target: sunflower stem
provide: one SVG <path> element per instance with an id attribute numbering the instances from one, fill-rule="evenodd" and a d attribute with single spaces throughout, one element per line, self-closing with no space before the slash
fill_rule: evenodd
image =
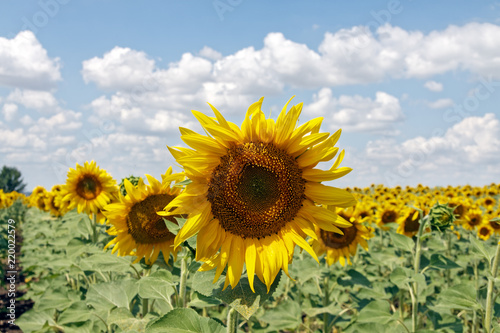
<path id="1" fill-rule="evenodd" d="M 475 258 L 473 262 L 473 266 L 475 285 L 476 297 L 479 290 L 479 277 L 478 266 L 478 262 Z M 478 332 L 478 317 L 477 310 L 473 309 L 473 314 L 472 333 L 474 333 Z"/>
<path id="2" fill-rule="evenodd" d="M 149 310 L 149 300 L 146 298 L 142 298 L 142 316 L 143 318 L 148 314 Z M 141 277 L 146 277 L 150 275 L 151 271 L 151 266 L 148 267 L 150 268 L 148 268 L 143 271 L 143 276 Z"/>
<path id="3" fill-rule="evenodd" d="M 327 307 L 329 304 L 329 281 L 328 277 L 325 277 L 323 283 L 324 281 L 324 292 L 323 303 L 323 307 Z M 323 329 L 324 333 L 328 333 L 329 331 L 328 313 L 324 311 L 323 316 Z"/>
<path id="4" fill-rule="evenodd" d="M 92 226 L 92 241 L 95 245 L 96 244 L 98 240 L 97 225 L 97 214 L 95 213 L 93 213 Z"/>
<path id="5" fill-rule="evenodd" d="M 238 313 L 234 308 L 230 308 L 228 311 L 227 320 L 227 333 L 236 333 L 238 328 Z"/>
<path id="6" fill-rule="evenodd" d="M 493 303 L 492 299 L 494 286 L 494 281 L 497 276 L 498 270 L 499 261 L 500 253 L 500 243 L 499 241 L 497 247 L 491 270 L 491 275 L 488 279 L 487 295 L 486 302 L 486 309 L 485 320 L 484 325 L 486 333 L 491 333 L 492 312 L 493 308 Z"/>
<path id="7" fill-rule="evenodd" d="M 186 285 L 188 273 L 187 263 L 188 255 L 184 255 L 182 259 L 181 260 L 181 272 L 180 279 L 179 292 L 179 296 L 178 307 L 186 307 Z"/>
<path id="8" fill-rule="evenodd" d="M 420 219 L 420 224 L 417 236 L 415 250 L 414 269 L 415 275 L 419 273 L 420 263 L 421 257 L 422 237 L 423 231 L 428 220 L 427 216 Z M 413 289 L 412 298 L 412 332 L 415 332 L 417 330 L 418 304 L 418 286 L 416 280 L 412 284 Z"/>

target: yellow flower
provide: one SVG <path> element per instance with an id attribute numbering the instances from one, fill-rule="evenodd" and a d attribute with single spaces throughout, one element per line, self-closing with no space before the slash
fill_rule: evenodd
<path id="1" fill-rule="evenodd" d="M 175 247 L 198 233 L 196 260 L 205 261 L 202 271 L 217 267 L 215 280 L 218 279 L 227 265 L 227 272 L 224 289 L 230 284 L 233 288 L 238 284 L 245 263 L 250 285 L 253 290 L 254 274 L 269 288 L 282 268 L 288 275 L 288 265 L 292 259 L 295 245 L 299 245 L 317 260 L 316 254 L 305 240 L 306 235 L 313 237 L 315 233 L 315 226 L 328 231 L 341 233 L 340 227 L 348 227 L 352 225 L 334 213 L 317 205 L 322 204 L 344 207 L 355 205 L 355 199 L 351 194 L 341 189 L 321 184 L 321 182 L 334 180 L 350 172 L 350 168 L 338 167 L 344 156 L 343 150 L 331 168 L 327 170 L 316 169 L 317 163 L 333 159 L 340 149 L 333 147 L 340 136 L 340 130 L 333 134 L 318 132 L 323 118 L 316 118 L 296 128 L 303 104 L 295 105 L 287 112 L 288 102 L 283 108 L 276 121 L 266 118 L 261 109 L 263 98 L 249 107 L 241 127 L 229 122 L 211 105 L 216 117 L 209 117 L 197 111 L 192 111 L 210 137 L 181 127 L 181 139 L 192 148 L 169 148 L 178 163 L 182 165 L 188 178 L 192 180 L 184 192 L 166 207 L 164 214 L 189 214 L 188 220 L 175 238 Z M 179 207 L 172 212 L 167 212 L 174 207 Z"/>
<path id="2" fill-rule="evenodd" d="M 75 169 L 70 168 L 65 188 L 66 194 L 62 201 L 70 200 L 71 202 L 68 208 L 70 210 L 77 207 L 78 213 L 84 212 L 87 214 L 95 213 L 113 200 L 117 196 L 118 190 L 116 182 L 106 171 L 99 168 L 94 161 L 90 162 L 85 162 L 83 166 L 77 164 Z"/>
<path id="3" fill-rule="evenodd" d="M 477 231 L 478 237 L 484 240 L 485 241 L 489 239 L 490 237 L 494 232 L 493 228 L 491 227 L 489 223 L 485 223 L 478 226 Z"/>
<path id="4" fill-rule="evenodd" d="M 351 264 L 350 256 L 354 256 L 356 253 L 358 244 L 366 250 L 368 250 L 368 245 L 367 240 L 373 237 L 372 229 L 366 227 L 354 219 L 351 218 L 352 226 L 343 228 L 341 227 L 343 234 L 331 232 L 316 228 L 317 239 L 311 238 L 309 241 L 315 252 L 319 255 L 326 253 L 326 260 L 329 266 L 338 261 L 343 267 L 346 263 Z M 338 212 L 339 215 L 343 213 Z M 332 209 L 330 206 L 328 209 Z"/>
<path id="5" fill-rule="evenodd" d="M 462 226 L 467 230 L 473 230 L 478 226 L 482 224 L 483 224 L 483 220 L 484 220 L 482 212 L 478 207 L 473 207 L 475 208 L 470 208 L 464 215 L 464 217 L 462 221 Z"/>
<path id="6" fill-rule="evenodd" d="M 173 251 L 174 235 L 168 230 L 162 217 L 158 216 L 156 212 L 162 209 L 178 195 L 181 189 L 178 187 L 170 188 L 171 181 L 179 181 L 184 178 L 184 174 L 172 174 L 172 168 L 169 168 L 163 178 L 161 183 L 150 175 L 146 175 L 149 185 L 145 185 L 141 177 L 136 188 L 126 178 L 124 182 L 127 193 L 124 197 L 120 192 L 120 202 L 106 205 L 102 212 L 113 226 L 107 232 L 116 237 L 107 244 L 105 249 L 114 244 L 112 253 L 118 252 L 119 256 L 133 255 L 137 256 L 135 263 L 144 258 L 147 264 L 154 264 L 161 250 L 166 263 L 172 251 L 175 257 L 177 251 Z M 176 223 L 175 216 L 167 216 L 167 220 Z"/>
<path id="7" fill-rule="evenodd" d="M 379 207 L 377 214 L 376 224 L 383 230 L 388 230 L 389 228 L 385 225 L 391 223 L 395 223 L 399 217 L 399 213 L 401 209 L 399 204 L 395 200 L 391 200 L 393 201 L 386 202 Z"/>
<path id="8" fill-rule="evenodd" d="M 397 232 L 398 233 L 405 235 L 409 237 L 412 237 L 417 234 L 420 226 L 420 216 L 419 211 L 409 207 L 405 207 L 397 220 L 398 225 Z"/>

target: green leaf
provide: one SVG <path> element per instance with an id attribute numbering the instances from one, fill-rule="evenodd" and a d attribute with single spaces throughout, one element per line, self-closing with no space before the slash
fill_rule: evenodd
<path id="1" fill-rule="evenodd" d="M 390 277 L 390 281 L 396 285 L 400 288 L 408 289 L 407 288 L 406 283 L 409 281 L 408 276 L 407 268 L 399 267 L 397 267 L 391 272 Z"/>
<path id="2" fill-rule="evenodd" d="M 141 319 L 135 318 L 131 312 L 127 309 L 123 308 L 116 308 L 111 311 L 107 321 L 109 325 L 114 324 L 118 326 L 119 328 L 125 332 L 135 331 L 140 332 L 144 332 L 145 328 L 149 321 L 153 317 L 147 316 Z"/>
<path id="3" fill-rule="evenodd" d="M 377 300 L 371 302 L 360 311 L 357 321 L 363 323 L 375 323 L 382 324 L 386 325 L 393 321 L 398 319 L 394 316 L 398 314 L 391 314 L 390 310 L 390 306 L 389 302 L 385 301 Z"/>
<path id="4" fill-rule="evenodd" d="M 187 185 L 188 185 L 193 181 L 189 179 L 187 179 L 180 182 L 176 183 L 175 183 L 174 187 L 181 187 Z"/>
<path id="5" fill-rule="evenodd" d="M 20 316 L 15 322 L 16 325 L 19 326 L 24 333 L 29 333 L 35 331 L 40 330 L 46 325 L 52 326 L 56 324 L 53 319 L 53 315 L 54 311 L 53 310 L 45 311 L 35 311 L 33 308 Z"/>
<path id="6" fill-rule="evenodd" d="M 193 307 L 202 308 L 214 306 L 221 304 L 221 301 L 215 298 L 205 296 L 195 291 L 192 295 L 190 302 L 188 304 L 189 307 Z"/>
<path id="7" fill-rule="evenodd" d="M 110 253 L 112 252 L 107 252 L 105 253 L 100 253 L 94 254 L 88 257 L 81 260 L 78 266 L 83 270 L 91 271 L 112 272 L 126 272 L 132 269 L 130 266 L 131 262 L 130 258 L 119 257 Z"/>
<path id="8" fill-rule="evenodd" d="M 138 286 L 135 280 L 118 280 L 120 281 L 115 281 L 96 284 L 92 284 L 89 289 L 86 296 L 87 303 L 94 307 L 95 309 L 100 310 L 108 311 L 115 307 L 122 307 L 130 310 L 130 302 L 137 294 L 138 290 Z"/>
<path id="9" fill-rule="evenodd" d="M 160 318 L 148 324 L 146 328 L 146 333 L 222 333 L 226 332 L 226 328 L 213 319 L 202 317 L 196 313 L 193 309 L 185 308 L 176 308 Z"/>
<path id="10" fill-rule="evenodd" d="M 371 287 L 372 285 L 370 281 L 361 273 L 353 269 L 349 269 L 347 272 L 348 277 L 341 277 L 336 281 L 340 284 L 338 285 L 347 286 L 353 286 L 357 284 L 362 286 Z"/>
<path id="11" fill-rule="evenodd" d="M 394 244 L 398 249 L 410 252 L 414 251 L 413 250 L 415 245 L 413 240 L 409 237 L 396 233 L 392 231 L 388 231 L 391 239 Z"/>
<path id="12" fill-rule="evenodd" d="M 215 269 L 204 272 L 196 272 L 193 278 L 193 283 L 192 288 L 196 291 L 203 295 L 216 298 L 226 303 L 230 306 L 235 309 L 244 317 L 248 320 L 257 310 L 274 292 L 279 283 L 281 276 L 281 270 L 271 286 L 269 293 L 267 291 L 267 286 L 261 282 L 258 278 L 255 278 L 254 283 L 255 294 L 250 288 L 247 275 L 243 274 L 237 286 L 233 289 L 229 286 L 224 291 L 222 290 L 225 279 L 224 273 L 215 284 L 211 284 L 215 277 Z"/>
<path id="13" fill-rule="evenodd" d="M 476 293 L 474 285 L 471 283 L 463 283 L 449 288 L 440 294 L 439 297 L 437 307 L 442 307 L 454 309 L 467 310 L 471 311 L 475 309 L 479 309 L 480 305 L 476 299 Z"/>
<path id="14" fill-rule="evenodd" d="M 268 328 L 276 331 L 281 330 L 294 330 L 302 323 L 300 306 L 295 302 L 291 300 L 283 301 L 278 304 L 278 306 L 272 309 L 267 309 L 265 314 L 259 319 L 270 324 Z"/>
<path id="15" fill-rule="evenodd" d="M 313 258 L 309 257 L 305 257 L 302 259 L 294 258 L 293 265 L 290 266 L 291 276 L 296 277 L 298 284 L 302 284 L 312 278 L 321 278 L 322 274 L 319 264 Z"/>
<path id="16" fill-rule="evenodd" d="M 458 265 L 441 254 L 437 253 L 435 253 L 431 255 L 430 264 L 430 266 L 443 269 L 449 269 L 460 268 L 462 267 Z"/>
<path id="17" fill-rule="evenodd" d="M 42 311 L 52 309 L 56 309 L 60 311 L 64 310 L 79 300 L 79 296 L 76 292 L 69 289 L 65 287 L 60 287 L 56 289 L 49 288 L 45 291 L 41 297 L 35 304 L 34 308 L 38 311 Z"/>
<path id="18" fill-rule="evenodd" d="M 84 322 L 90 319 L 92 314 L 90 310 L 84 301 L 80 301 L 73 304 L 59 315 L 57 323 L 62 325 L 72 323 L 80 322 Z"/>
<path id="19" fill-rule="evenodd" d="M 178 231 L 182 228 L 179 225 L 165 218 L 163 218 L 163 220 L 169 232 L 175 235 L 177 235 Z"/>
<path id="20" fill-rule="evenodd" d="M 488 251 L 485 247 L 484 242 L 477 239 L 473 237 L 470 237 L 470 241 L 473 246 L 474 253 L 475 252 L 479 254 L 489 262 L 487 263 L 491 263 L 491 260 L 494 255 L 494 252 Z"/>
<path id="21" fill-rule="evenodd" d="M 177 283 L 173 281 L 171 273 L 165 270 L 161 270 L 154 273 L 149 276 L 141 278 L 138 284 L 138 291 L 139 295 L 143 298 L 154 299 L 162 299 L 171 304 L 170 296 L 175 292 L 174 288 Z"/>

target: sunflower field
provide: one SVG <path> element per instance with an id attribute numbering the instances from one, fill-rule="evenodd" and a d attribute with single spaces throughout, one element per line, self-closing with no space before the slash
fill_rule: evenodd
<path id="1" fill-rule="evenodd" d="M 186 128 L 180 128 L 181 138 L 188 147 L 168 147 L 182 172 L 167 166 L 162 177 L 135 175 L 119 181 L 91 160 L 68 170 L 66 184 L 54 185 L 50 191 L 38 185 L 29 196 L 13 192 L 0 194 L 2 269 L 2 329 L 11 332 L 324 332 L 500 332 L 500 307 L 497 271 L 500 255 L 499 184 L 484 187 L 456 186 L 430 188 L 424 185 L 388 188 L 382 185 L 341 189 L 335 186 L 335 180 L 348 174 L 352 168 L 340 166 L 345 153 L 335 146 L 341 134 L 340 130 L 332 134 L 320 131 L 322 117 L 302 124 L 298 122 L 302 103 L 289 108 L 287 103 L 276 119 L 266 118 L 261 109 L 262 99 L 250 106 L 241 127 L 230 122 L 212 105 L 213 116 L 193 111 L 206 133 L 200 134 Z M 8 296 L 13 289 L 16 297 Z"/>

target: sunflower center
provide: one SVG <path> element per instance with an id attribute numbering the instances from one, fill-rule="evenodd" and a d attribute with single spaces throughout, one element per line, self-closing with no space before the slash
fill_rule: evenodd
<path id="1" fill-rule="evenodd" d="M 250 142 L 232 147 L 221 159 L 220 164 L 214 169 L 209 184 L 207 199 L 211 204 L 214 217 L 218 219 L 220 224 L 226 231 L 244 238 L 262 238 L 278 232 L 290 221 L 294 218 L 300 209 L 305 198 L 305 181 L 302 177 L 302 172 L 294 158 L 285 151 L 276 147 L 272 144 Z"/>
<path id="2" fill-rule="evenodd" d="M 397 216 L 396 212 L 390 210 L 384 212 L 381 219 L 384 224 L 389 223 L 395 222 L 397 218 Z"/>
<path id="3" fill-rule="evenodd" d="M 137 243 L 150 244 L 161 242 L 172 239 L 175 237 L 167 228 L 162 218 L 156 214 L 157 211 L 161 211 L 175 196 L 166 194 L 158 194 L 156 195 L 151 195 L 142 201 L 135 204 L 131 209 L 127 217 L 127 224 L 129 232 L 133 238 Z M 164 218 L 174 223 L 177 223 L 173 215 Z"/>
<path id="4" fill-rule="evenodd" d="M 419 230 L 420 224 L 419 218 L 418 214 L 414 219 L 413 216 L 415 215 L 415 211 L 412 211 L 405 220 L 404 229 L 405 232 L 415 232 Z"/>
<path id="5" fill-rule="evenodd" d="M 484 236 L 487 236 L 490 232 L 488 228 L 481 228 L 480 230 L 480 234 Z"/>
<path id="6" fill-rule="evenodd" d="M 347 247 L 352 244 L 357 234 L 357 229 L 355 225 L 350 226 L 352 227 L 344 228 L 339 228 L 343 231 L 344 235 L 332 232 L 326 231 L 320 228 L 320 235 L 323 241 L 326 246 L 331 248 L 338 249 Z"/>
<path id="7" fill-rule="evenodd" d="M 93 175 L 84 175 L 78 182 L 76 187 L 76 191 L 78 195 L 86 200 L 92 200 L 96 198 L 100 194 L 102 190 L 102 185 L 100 181 Z"/>
<path id="8" fill-rule="evenodd" d="M 470 218 L 470 222 L 469 224 L 473 226 L 478 225 L 480 221 L 480 218 L 477 216 L 473 216 Z"/>

